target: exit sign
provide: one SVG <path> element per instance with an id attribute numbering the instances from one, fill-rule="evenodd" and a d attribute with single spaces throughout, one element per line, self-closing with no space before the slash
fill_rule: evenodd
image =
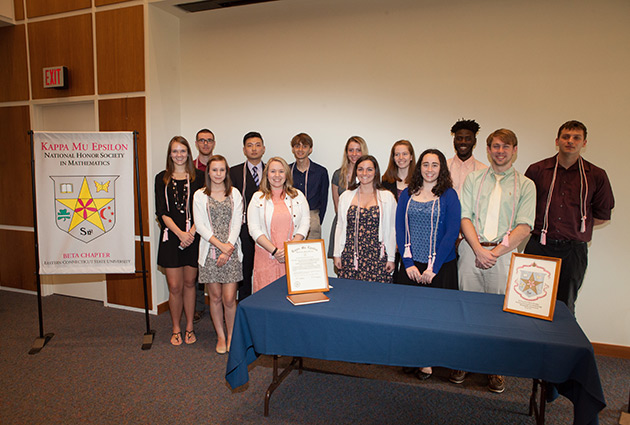
<path id="1" fill-rule="evenodd" d="M 60 88 L 64 89 L 67 88 L 68 80 L 68 71 L 67 67 L 61 66 L 55 67 L 49 67 L 43 69 L 44 84 L 44 88 Z"/>

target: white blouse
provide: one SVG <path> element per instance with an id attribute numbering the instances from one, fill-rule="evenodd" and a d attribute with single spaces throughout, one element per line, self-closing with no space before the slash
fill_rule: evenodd
<path id="1" fill-rule="evenodd" d="M 208 213 L 208 197 L 202 188 L 195 192 L 193 200 L 193 214 L 196 231 L 201 237 L 200 241 L 198 263 L 203 266 L 204 265 L 209 251 L 212 246 L 210 239 L 214 234 Z M 242 222 L 243 204 L 243 199 L 237 188 L 233 187 L 230 196 L 233 206 L 232 215 L 230 221 L 230 230 L 228 240 L 223 242 L 229 242 L 235 247 L 239 260 L 242 260 L 242 253 L 240 244 L 237 244 Z"/>
<path id="2" fill-rule="evenodd" d="M 257 191 L 252 197 L 247 210 L 247 222 L 250 235 L 255 242 L 263 234 L 271 241 L 270 230 L 271 222 L 274 208 L 272 199 L 265 199 L 265 195 L 261 191 Z M 293 238 L 297 233 L 306 238 L 310 227 L 310 211 L 308 203 L 305 196 L 301 191 L 297 190 L 298 194 L 295 198 L 285 195 L 284 201 L 293 218 Z"/>

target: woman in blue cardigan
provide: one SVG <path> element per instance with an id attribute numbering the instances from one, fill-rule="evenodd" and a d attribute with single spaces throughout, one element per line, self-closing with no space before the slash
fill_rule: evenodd
<path id="1" fill-rule="evenodd" d="M 437 288 L 458 289 L 456 250 L 455 244 L 460 231 L 461 209 L 458 197 L 452 186 L 452 182 L 444 155 L 437 149 L 428 149 L 421 154 L 408 188 L 402 192 L 398 203 L 396 215 L 396 236 L 398 248 L 402 255 L 402 265 L 398 283 L 413 285 L 420 284 Z"/>
<path id="2" fill-rule="evenodd" d="M 458 289 L 457 261 L 455 244 L 460 231 L 461 209 L 458 197 L 452 186 L 452 182 L 444 155 L 437 149 L 428 149 L 421 154 L 408 188 L 403 191 L 399 198 L 396 214 L 396 236 L 398 249 L 402 254 L 402 263 L 397 283 L 412 285 L 424 285 L 439 288 Z M 406 373 L 414 373 L 421 381 L 432 377 L 432 367 L 406 367 L 402 369 Z"/>

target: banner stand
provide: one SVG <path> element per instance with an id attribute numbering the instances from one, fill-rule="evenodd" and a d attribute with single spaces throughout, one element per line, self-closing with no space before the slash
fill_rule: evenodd
<path id="1" fill-rule="evenodd" d="M 41 283 L 39 269 L 39 253 L 38 236 L 37 217 L 36 194 L 35 165 L 33 131 L 29 129 L 28 133 L 30 138 L 31 158 L 32 195 L 33 214 L 34 226 L 35 256 L 36 267 L 35 269 L 37 293 L 38 307 L 39 331 L 39 337 L 35 339 L 32 347 L 28 353 L 30 355 L 38 354 L 42 348 L 51 340 L 55 333 L 44 334 L 42 306 Z"/>
<path id="2" fill-rule="evenodd" d="M 39 337 L 34 340 L 31 350 L 27 353 L 31 355 L 39 353 L 44 346 L 53 338 L 54 333 L 50 333 L 44 334 L 41 287 L 40 266 L 37 218 L 36 187 L 34 146 L 33 131 L 29 129 L 28 133 L 30 138 L 31 150 L 31 169 L 33 213 L 34 227 L 35 269 L 38 306 L 39 332 Z M 140 249 L 142 270 L 134 272 L 142 274 L 146 325 L 146 332 L 143 336 L 141 350 L 147 350 L 152 347 L 155 331 L 151 329 L 150 325 L 147 280 L 147 270 L 145 258 L 143 225 L 142 218 L 142 210 L 137 139 L 138 132 L 134 130 L 133 135 L 134 144 L 135 174 L 138 209 L 138 214 L 140 238 Z"/>
<path id="3" fill-rule="evenodd" d="M 138 132 L 134 130 L 133 134 L 134 144 L 135 166 L 136 187 L 138 211 L 138 220 L 140 236 L 140 250 L 142 270 L 135 272 L 142 274 L 144 298 L 146 326 L 146 332 L 143 336 L 141 350 L 147 350 L 151 349 L 153 341 L 156 332 L 150 328 L 150 322 L 147 283 L 147 272 L 144 247 L 144 242 L 143 219 L 141 196 L 141 189 L 139 169 L 139 161 L 137 141 Z"/>

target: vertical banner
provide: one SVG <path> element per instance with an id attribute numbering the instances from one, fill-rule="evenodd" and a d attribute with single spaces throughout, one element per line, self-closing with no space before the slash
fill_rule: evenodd
<path id="1" fill-rule="evenodd" d="M 40 274 L 135 273 L 134 224 L 134 184 L 133 171 L 134 157 L 133 132 L 105 133 L 59 133 L 33 132 L 37 215 L 40 268 Z"/>

